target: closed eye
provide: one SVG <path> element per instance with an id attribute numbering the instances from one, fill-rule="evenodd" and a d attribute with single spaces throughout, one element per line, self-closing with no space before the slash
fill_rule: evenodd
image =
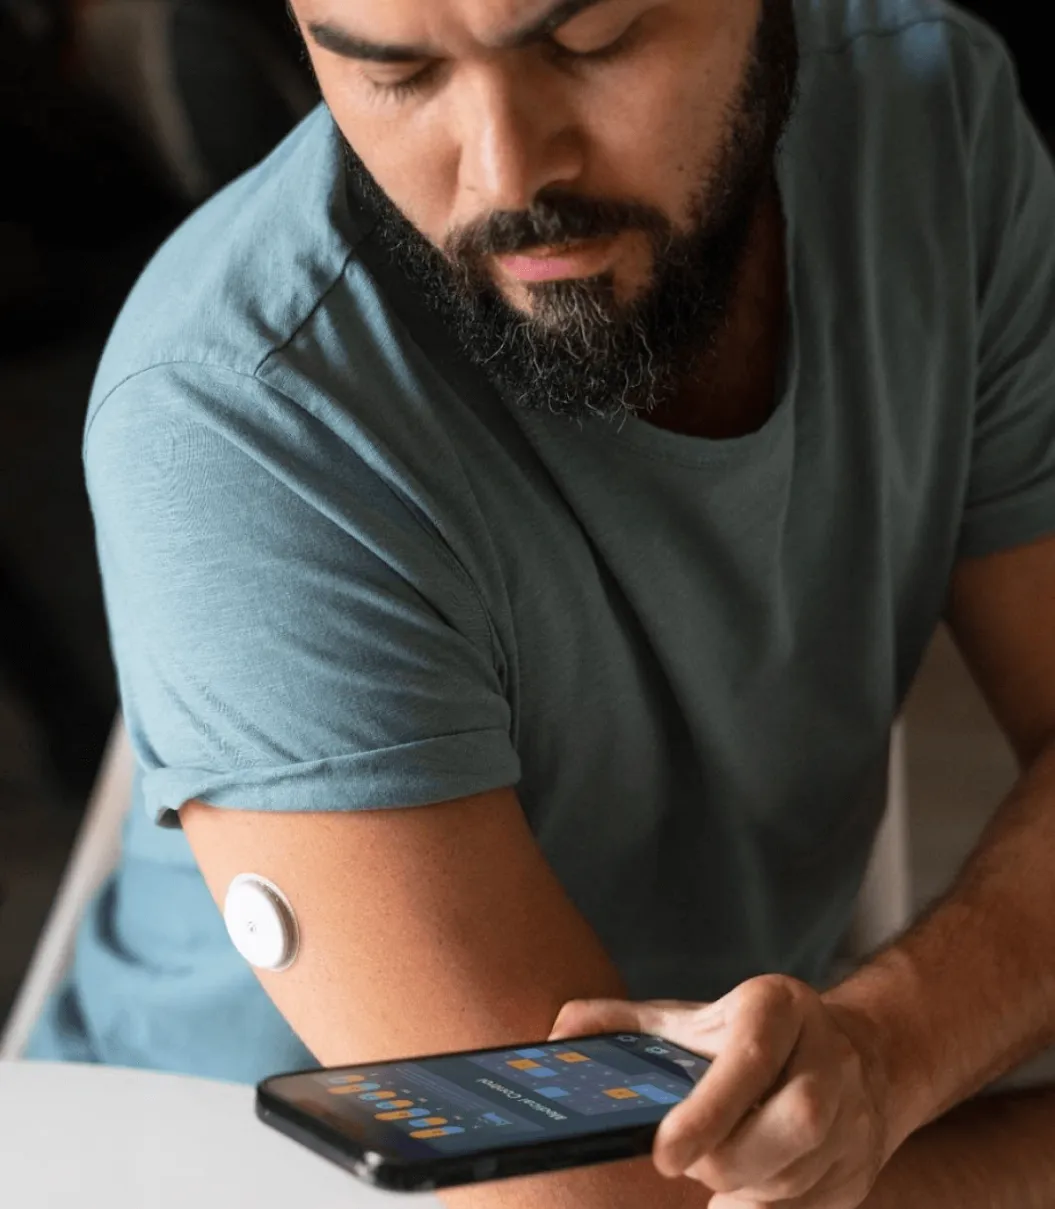
<path id="1" fill-rule="evenodd" d="M 610 61 L 631 50 L 638 39 L 641 27 L 641 21 L 633 21 L 618 36 L 599 46 L 578 48 L 567 45 L 551 34 L 541 42 L 544 51 L 557 62 L 571 66 L 577 64 L 600 64 Z M 442 59 L 432 59 L 410 75 L 396 80 L 379 80 L 367 74 L 367 81 L 375 92 L 393 100 L 407 99 L 426 90 L 435 80 L 443 63 Z"/>
<path id="2" fill-rule="evenodd" d="M 547 43 L 547 48 L 558 57 L 573 61 L 590 62 L 604 62 L 615 58 L 631 49 L 636 41 L 641 29 L 641 21 L 634 21 L 623 30 L 618 36 L 599 46 L 593 47 L 577 47 L 568 45 L 555 36 L 551 36 Z"/>
<path id="3" fill-rule="evenodd" d="M 426 63 L 409 76 L 397 80 L 389 81 L 378 80 L 368 75 L 365 77 L 374 91 L 392 99 L 403 99 L 425 90 L 438 73 L 442 60 L 436 59 Z"/>

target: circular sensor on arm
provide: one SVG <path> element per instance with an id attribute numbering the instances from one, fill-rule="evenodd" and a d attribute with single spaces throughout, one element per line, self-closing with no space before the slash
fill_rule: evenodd
<path id="1" fill-rule="evenodd" d="M 259 969 L 279 972 L 288 969 L 296 959 L 299 947 L 299 930 L 295 914 L 287 898 L 275 884 L 257 874 L 241 874 L 231 882 L 225 898 L 224 919 L 228 934 L 239 954 L 253 966 Z"/>

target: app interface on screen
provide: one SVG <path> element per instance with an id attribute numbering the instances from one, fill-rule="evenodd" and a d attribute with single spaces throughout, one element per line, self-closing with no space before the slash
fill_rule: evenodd
<path id="1" fill-rule="evenodd" d="M 422 1062 L 388 1063 L 347 1072 L 323 1072 L 298 1077 L 304 1082 L 291 1097 L 308 1108 L 315 1107 L 350 1124 L 372 1122 L 372 1136 L 407 1155 L 455 1154 L 626 1125 L 653 1123 L 686 1097 L 711 1063 L 702 1057 L 658 1039 L 627 1035 L 615 1038 L 595 1039 L 432 1059 Z"/>

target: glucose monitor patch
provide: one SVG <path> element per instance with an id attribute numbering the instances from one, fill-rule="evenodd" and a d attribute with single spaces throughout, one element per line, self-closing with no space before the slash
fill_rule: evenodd
<path id="1" fill-rule="evenodd" d="M 224 919 L 229 937 L 240 955 L 253 966 L 259 969 L 279 972 L 288 969 L 296 959 L 299 947 L 299 929 L 295 914 L 287 898 L 275 884 L 257 874 L 241 874 L 232 881 L 225 896 Z"/>

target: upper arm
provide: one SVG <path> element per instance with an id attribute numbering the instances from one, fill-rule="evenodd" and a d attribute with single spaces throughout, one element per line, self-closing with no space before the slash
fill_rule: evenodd
<path id="1" fill-rule="evenodd" d="M 258 972 L 264 986 L 282 1014 L 325 1066 L 537 1040 L 546 1037 L 560 1008 L 569 997 L 620 994 L 620 980 L 596 938 L 558 884 L 530 834 L 513 791 L 505 789 L 447 803 L 400 810 L 315 814 L 242 812 L 189 803 L 179 812 L 193 851 L 218 903 L 234 875 L 251 870 L 268 877 L 284 891 L 297 915 L 301 938 L 298 960 L 284 973 Z M 699 1194 L 666 1190 L 650 1162 L 643 1160 L 619 1169 L 592 1168 L 445 1195 L 444 1199 L 465 1209 L 634 1209 L 643 1204 L 685 1209 L 700 1202 Z"/>
<path id="2" fill-rule="evenodd" d="M 1045 746 L 1055 740 L 1055 537 L 1051 537 L 984 557 L 961 561 L 954 574 L 949 609 L 950 625 L 959 648 L 1023 766 L 1029 763 Z"/>
<path id="3" fill-rule="evenodd" d="M 1020 102 L 1011 59 L 994 44 L 978 94 L 982 100 L 969 181 L 974 205 L 978 296 L 976 391 L 972 447 L 959 544 L 959 560 L 953 575 L 947 615 L 958 645 L 1021 762 L 1028 763 L 1055 734 L 1055 625 L 1055 483 L 1055 241 L 1051 238 L 1055 205 L 1055 173 L 1050 156 Z"/>
<path id="4" fill-rule="evenodd" d="M 251 871 L 271 878 L 283 891 L 296 911 L 302 939 L 298 959 L 285 973 L 261 973 L 261 982 L 285 1017 L 324 1064 L 342 1064 L 544 1039 L 563 1003 L 572 997 L 621 995 L 620 979 L 597 938 L 567 897 L 532 838 L 513 790 L 506 789 L 414 809 L 316 814 L 243 812 L 189 803 L 179 812 L 192 847 L 218 903 L 234 875 Z M 692 1180 L 666 1181 L 645 1158 L 443 1193 L 444 1201 L 463 1209 L 701 1209 L 710 1195 Z"/>
<path id="5" fill-rule="evenodd" d="M 221 904 L 230 881 L 239 873 L 254 872 L 273 880 L 288 897 L 300 924 L 301 946 L 296 963 L 285 973 L 260 973 L 261 981 L 285 1017 L 320 1060 L 329 1065 L 537 1039 L 546 1036 L 563 1002 L 579 995 L 618 994 L 621 982 L 595 935 L 571 903 L 534 842 L 512 789 L 503 789 L 452 802 L 406 809 L 323 814 L 243 812 L 190 803 L 179 812 L 188 838 L 214 898 Z"/>

